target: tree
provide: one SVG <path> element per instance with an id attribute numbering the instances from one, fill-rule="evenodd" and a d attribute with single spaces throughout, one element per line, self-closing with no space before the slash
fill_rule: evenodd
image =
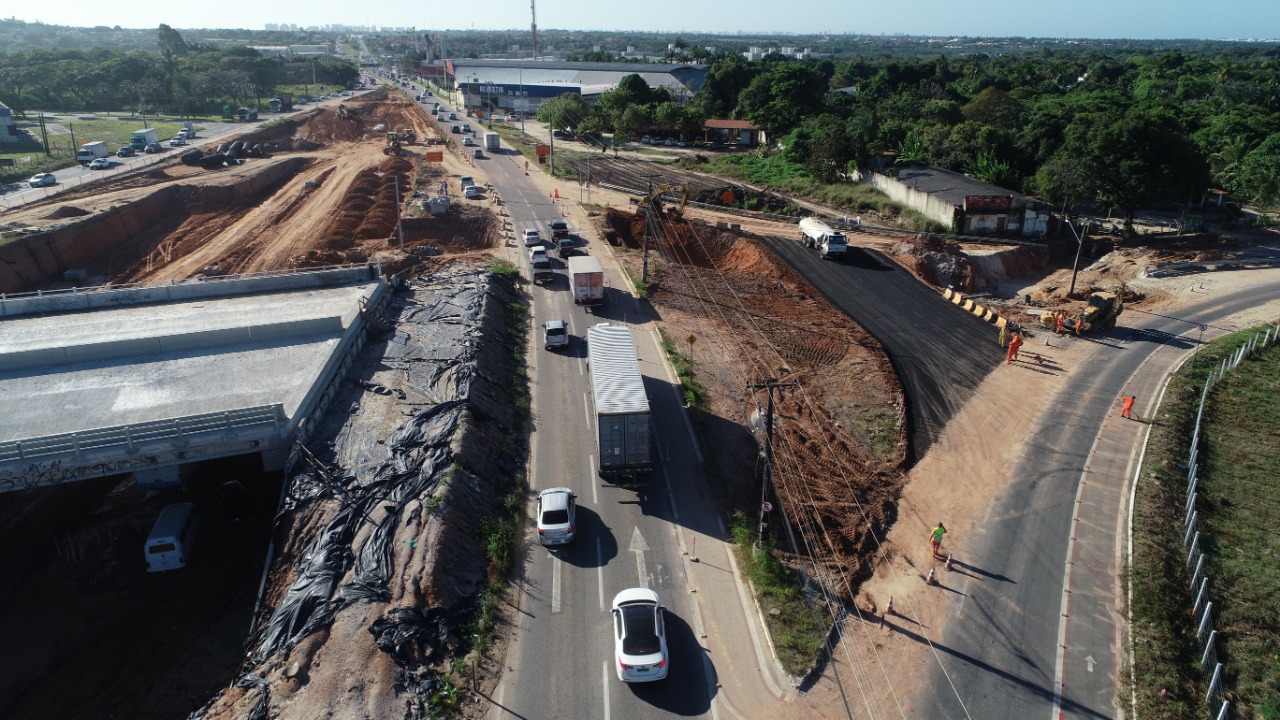
<path id="1" fill-rule="evenodd" d="M 1136 107 L 1121 115 L 1093 113 L 1076 118 L 1067 129 L 1066 140 L 1057 157 L 1061 167 L 1076 167 L 1091 178 L 1086 184 L 1096 188 L 1096 199 L 1122 210 L 1130 223 L 1139 205 L 1158 202 L 1186 202 L 1203 192 L 1208 186 L 1209 172 L 1206 158 L 1183 130 L 1176 118 L 1163 109 Z"/>
<path id="2" fill-rule="evenodd" d="M 961 111 L 967 120 L 993 126 L 1001 129 L 1012 130 L 1021 126 L 1022 114 L 1021 103 L 1002 90 L 995 87 L 988 87 L 983 90 L 971 101 L 962 107 Z"/>
<path id="3" fill-rule="evenodd" d="M 1280 204 L 1280 173 L 1276 172 L 1280 165 L 1280 132 L 1270 136 L 1247 154 L 1240 163 L 1239 184 L 1244 193 L 1254 200 L 1264 205 L 1273 206 Z"/>

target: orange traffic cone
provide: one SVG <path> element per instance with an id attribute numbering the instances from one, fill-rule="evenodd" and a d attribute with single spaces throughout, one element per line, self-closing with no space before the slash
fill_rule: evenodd
<path id="1" fill-rule="evenodd" d="M 931 568 L 928 575 L 926 579 L 926 583 L 930 585 L 936 584 L 935 575 L 935 569 Z"/>

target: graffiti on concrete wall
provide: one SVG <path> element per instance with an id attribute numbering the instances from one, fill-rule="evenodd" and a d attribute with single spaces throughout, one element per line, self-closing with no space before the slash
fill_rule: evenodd
<path id="1" fill-rule="evenodd" d="M 5 492 L 52 485 L 108 475 L 130 472 L 140 468 L 156 465 L 159 461 L 157 456 L 125 458 L 88 465 L 60 460 L 47 463 L 32 463 L 24 467 L 0 467 L 0 492 Z"/>

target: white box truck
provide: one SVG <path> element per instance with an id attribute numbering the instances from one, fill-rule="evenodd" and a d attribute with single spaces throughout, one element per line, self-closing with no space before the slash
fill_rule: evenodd
<path id="1" fill-rule="evenodd" d="M 188 561 L 192 545 L 199 527 L 200 520 L 192 502 L 171 504 L 163 509 L 156 521 L 144 547 L 144 554 L 148 572 L 160 572 L 185 567 Z"/>
<path id="2" fill-rule="evenodd" d="M 602 267 L 597 257 L 586 255 L 576 255 L 568 258 L 568 266 L 573 297 L 575 304 L 584 305 L 597 305 L 604 302 L 604 284 Z"/>
<path id="3" fill-rule="evenodd" d="M 488 131 L 483 134 L 484 148 L 491 153 L 497 153 L 500 149 L 500 136 L 498 132 Z"/>
<path id="4" fill-rule="evenodd" d="M 159 134 L 156 128 L 146 129 L 133 131 L 131 135 L 130 146 L 137 151 L 143 151 L 149 143 L 158 143 Z"/>
<path id="5" fill-rule="evenodd" d="M 815 218 L 808 217 L 801 220 L 799 224 L 802 239 L 808 248 L 817 248 L 825 259 L 838 259 L 844 256 L 847 248 L 847 239 L 844 234 L 833 229 L 823 222 Z"/>
<path id="6" fill-rule="evenodd" d="M 600 477 L 612 482 L 627 478 L 635 479 L 652 469 L 651 452 L 650 410 L 630 332 L 626 326 L 603 322 L 587 330 L 588 360 L 591 380 Z"/>
<path id="7" fill-rule="evenodd" d="M 98 158 L 105 158 L 109 156 L 110 152 L 106 141 L 97 141 L 82 144 L 76 154 L 76 160 L 82 164 L 87 164 Z"/>

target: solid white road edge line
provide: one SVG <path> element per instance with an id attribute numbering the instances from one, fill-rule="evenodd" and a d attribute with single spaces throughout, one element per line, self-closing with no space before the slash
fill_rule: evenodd
<path id="1" fill-rule="evenodd" d="M 1062 590 L 1055 657 L 1053 706 L 1051 720 L 1061 720 L 1062 691 L 1065 680 L 1065 659 L 1068 615 L 1070 606 L 1070 584 L 1073 566 L 1076 530 L 1079 523 L 1079 510 L 1085 482 L 1085 477 L 1102 435 L 1102 427 L 1098 431 L 1087 455 L 1078 482 L 1076 495 L 1072 511 L 1072 519 L 1070 523 Z"/>
<path id="2" fill-rule="evenodd" d="M 553 566 L 552 591 L 552 612 L 557 613 L 561 612 L 561 590 L 562 568 L 563 563 L 553 555 L 549 553 Z"/>
<path id="3" fill-rule="evenodd" d="M 609 669 L 610 661 L 606 661 L 602 667 L 602 682 L 603 700 L 603 720 L 610 720 L 610 709 L 608 691 L 609 693 Z"/>
<path id="4" fill-rule="evenodd" d="M 598 579 L 598 600 L 600 609 L 605 609 L 604 596 L 604 564 L 602 546 L 600 537 L 596 541 L 597 557 Z"/>

